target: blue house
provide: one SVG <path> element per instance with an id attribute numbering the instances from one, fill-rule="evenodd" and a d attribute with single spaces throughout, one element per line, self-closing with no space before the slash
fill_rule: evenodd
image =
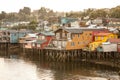
<path id="1" fill-rule="evenodd" d="M 19 38 L 22 37 L 23 37 L 27 34 L 32 32 L 33 31 L 26 30 L 22 31 L 24 30 L 19 31 L 15 30 L 4 30 L 0 31 L 0 42 L 9 43 L 18 43 Z"/>
<path id="2" fill-rule="evenodd" d="M 32 32 L 30 31 L 10 31 L 10 43 L 18 43 L 20 37 L 23 37 L 27 34 Z"/>

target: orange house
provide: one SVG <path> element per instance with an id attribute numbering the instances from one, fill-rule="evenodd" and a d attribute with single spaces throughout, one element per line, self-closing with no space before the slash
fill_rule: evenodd
<path id="1" fill-rule="evenodd" d="M 55 37 L 52 41 L 53 46 L 51 46 L 57 49 L 63 49 L 67 50 L 76 49 L 82 49 L 88 46 L 88 44 L 92 42 L 93 36 L 92 34 L 94 30 L 95 31 L 97 29 L 82 28 L 61 28 L 57 29 L 54 33 L 55 33 Z"/>

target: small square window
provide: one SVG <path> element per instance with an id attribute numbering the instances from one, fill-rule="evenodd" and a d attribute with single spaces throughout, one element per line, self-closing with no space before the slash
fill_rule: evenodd
<path id="1" fill-rule="evenodd" d="M 34 48 L 35 44 L 35 43 L 33 43 L 32 45 Z"/>
<path id="2" fill-rule="evenodd" d="M 39 44 L 37 44 L 37 47 L 41 47 L 41 45 Z"/>
<path id="3" fill-rule="evenodd" d="M 75 43 L 73 42 L 71 42 L 71 46 L 75 46 Z"/>
<path id="4" fill-rule="evenodd" d="M 92 34 L 93 33 L 88 34 L 91 36 Z"/>
<path id="5" fill-rule="evenodd" d="M 80 37 L 80 34 L 78 34 L 78 37 Z"/>

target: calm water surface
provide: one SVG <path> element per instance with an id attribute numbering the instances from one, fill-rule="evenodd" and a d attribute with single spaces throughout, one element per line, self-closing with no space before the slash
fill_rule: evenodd
<path id="1" fill-rule="evenodd" d="M 58 62 L 54 62 L 43 60 L 40 58 L 33 56 L 35 57 L 20 57 L 16 55 L 9 55 L 8 57 L 2 56 L 0 58 L 0 80 L 109 80 L 107 79 L 114 80 L 120 80 L 120 78 L 117 72 L 120 70 L 118 68 L 102 65 L 97 65 L 90 63 L 80 62 L 62 63 Z"/>

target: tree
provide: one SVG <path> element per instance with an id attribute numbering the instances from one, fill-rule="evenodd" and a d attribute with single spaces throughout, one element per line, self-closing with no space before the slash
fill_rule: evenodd
<path id="1" fill-rule="evenodd" d="M 103 9 L 98 9 L 96 10 L 91 12 L 90 14 L 90 18 L 91 18 L 104 17 L 105 18 L 107 14 L 107 12 Z"/>
<path id="2" fill-rule="evenodd" d="M 0 15 L 0 20 L 1 20 L 5 19 L 6 15 L 6 12 L 2 11 Z"/>
<path id="3" fill-rule="evenodd" d="M 35 30 L 38 25 L 39 24 L 35 21 L 31 21 L 28 25 L 28 29 L 33 30 Z"/>
<path id="4" fill-rule="evenodd" d="M 31 9 L 28 7 L 24 7 L 24 8 L 19 10 L 19 20 L 22 21 L 29 21 L 30 19 Z"/>
<path id="5" fill-rule="evenodd" d="M 120 18 L 120 6 L 117 6 L 117 7 L 110 9 L 110 17 L 115 18 Z"/>
<path id="6" fill-rule="evenodd" d="M 19 18 L 17 13 L 9 13 L 7 14 L 6 15 L 6 21 L 12 22 L 16 21 L 14 22 L 18 21 Z"/>
<path id="7" fill-rule="evenodd" d="M 23 14 L 30 15 L 31 13 L 31 9 L 28 7 L 24 7 L 24 8 L 19 10 L 19 14 Z"/>

